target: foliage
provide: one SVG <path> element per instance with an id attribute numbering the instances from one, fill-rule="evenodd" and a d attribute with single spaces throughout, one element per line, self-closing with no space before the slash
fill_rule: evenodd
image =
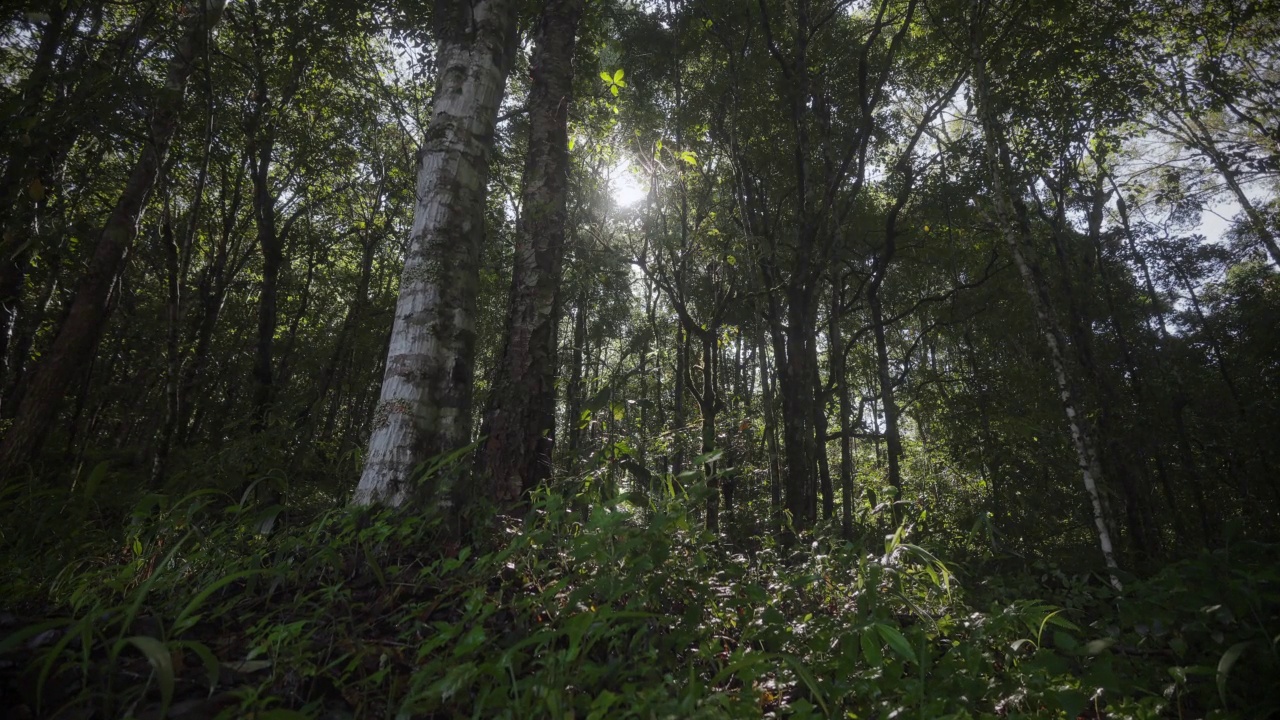
<path id="1" fill-rule="evenodd" d="M 1266 558 L 1276 548 L 1247 543 L 1180 563 L 1116 596 L 1100 579 L 1051 569 L 977 582 L 974 587 L 899 529 L 878 549 L 822 536 L 790 549 L 770 545 L 745 553 L 708 541 L 684 499 L 670 496 L 639 508 L 626 498 L 595 497 L 585 516 L 568 483 L 538 494 L 525 524 L 503 519 L 466 545 L 453 540 L 445 517 L 348 510 L 328 512 L 268 537 L 255 534 L 250 510 L 214 493 L 148 498 L 134 508 L 132 531 L 95 563 L 72 563 L 48 585 L 50 609 L 38 623 L 9 629 L 0 644 L 10 701 L 50 718 L 89 709 L 111 716 L 228 717 L 379 716 L 788 717 L 1133 717 L 1262 717 L 1275 710 L 1276 647 L 1271 632 L 1280 616 L 1280 577 Z"/>

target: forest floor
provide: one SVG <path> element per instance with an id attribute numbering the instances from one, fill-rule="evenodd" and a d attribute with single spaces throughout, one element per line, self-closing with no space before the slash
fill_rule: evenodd
<path id="1" fill-rule="evenodd" d="M 137 508 L 124 534 L 94 531 L 96 519 L 65 507 L 40 534 L 14 531 L 21 510 L 29 524 L 37 512 L 7 504 L 0 598 L 0 703 L 12 718 L 412 718 L 416 717 L 607 718 L 835 717 L 854 718 L 1267 718 L 1280 714 L 1280 569 L 1274 560 L 1280 547 L 1243 542 L 1173 564 L 1143 579 L 1126 575 L 1120 593 L 1099 575 L 1064 571 L 1047 560 L 949 562 L 911 541 L 911 528 L 850 542 L 819 532 L 784 546 L 712 540 L 683 501 L 664 502 L 640 514 L 621 500 L 596 502 L 588 513 L 572 500 L 544 494 L 526 520 L 479 532 L 465 545 L 445 523 L 419 515 L 332 511 L 305 522 L 293 517 L 268 537 L 251 531 L 259 519 L 211 492 Z"/>

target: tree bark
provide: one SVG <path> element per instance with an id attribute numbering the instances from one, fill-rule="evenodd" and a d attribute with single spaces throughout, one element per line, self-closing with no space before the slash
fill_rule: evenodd
<path id="1" fill-rule="evenodd" d="M 845 362 L 844 341 L 840 327 L 842 289 L 837 282 L 833 287 L 829 325 L 830 370 L 833 385 L 839 397 L 840 454 L 841 526 L 844 539 L 852 539 L 853 474 L 852 401 Z"/>
<path id="2" fill-rule="evenodd" d="M 188 7 L 184 31 L 169 65 L 164 87 L 158 90 L 149 123 L 149 133 L 123 191 L 105 225 L 85 274 L 80 280 L 65 321 L 26 390 L 14 424 L 0 445 L 0 468 L 6 474 L 35 456 L 53 422 L 68 386 L 92 358 L 93 350 L 105 330 L 110 308 L 109 298 L 124 268 L 143 211 L 153 189 L 179 123 L 187 82 L 208 41 L 210 31 L 221 15 L 226 0 L 207 0 L 202 7 Z"/>
<path id="3" fill-rule="evenodd" d="M 375 409 L 365 466 L 352 503 L 401 505 L 409 499 L 411 475 L 424 460 L 462 447 L 470 441 L 475 344 L 475 321 L 488 168 L 497 116 L 516 49 L 516 5 L 514 0 L 453 0 L 436 4 L 439 77 L 433 102 L 432 116 L 420 156 L 414 219 L 402 275 L 382 389 Z"/>
<path id="4" fill-rule="evenodd" d="M 566 402 L 569 467 L 574 474 L 577 470 L 582 438 L 581 417 L 584 399 L 584 360 L 587 326 L 587 308 L 588 297 L 585 291 L 580 294 L 574 314 L 574 326 L 572 338 L 572 356 L 570 364 L 570 376 L 566 394 Z"/>
<path id="5" fill-rule="evenodd" d="M 517 503 L 524 492 L 550 477 L 555 424 L 555 382 L 557 367 L 556 307 L 562 278 L 569 166 L 567 121 L 572 89 L 577 28 L 583 9 L 583 0 L 547 0 L 536 33 L 536 44 L 531 58 L 532 86 L 528 100 L 530 132 L 522 185 L 521 216 L 515 244 L 515 256 L 506 323 L 505 344 L 497 367 L 481 434 L 486 438 L 477 458 L 480 481 L 488 484 L 486 495 L 505 510 Z"/>
<path id="6" fill-rule="evenodd" d="M 765 340 L 762 336 L 758 341 L 757 355 L 759 359 L 762 399 L 764 406 L 764 432 L 769 462 L 770 520 L 776 536 L 782 531 L 780 526 L 782 498 L 781 485 L 782 481 L 781 474 L 777 433 L 776 413 L 773 388 Z"/>

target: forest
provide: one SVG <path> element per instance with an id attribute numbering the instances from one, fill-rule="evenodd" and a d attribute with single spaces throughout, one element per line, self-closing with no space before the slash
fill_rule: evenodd
<path id="1" fill-rule="evenodd" d="M 0 716 L 25 719 L 662 718 L 1274 718 L 1280 708 L 1280 0 L 0 0 Z"/>

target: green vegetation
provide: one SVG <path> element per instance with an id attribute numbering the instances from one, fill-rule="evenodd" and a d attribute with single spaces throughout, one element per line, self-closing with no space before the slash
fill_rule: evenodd
<path id="1" fill-rule="evenodd" d="M 1028 718 L 1181 720 L 1280 716 L 1280 0 L 13 0 L 0 4 L 0 716 L 35 720 L 274 718 Z"/>
<path id="2" fill-rule="evenodd" d="M 713 541 L 692 518 L 687 497 L 664 497 L 638 507 L 631 498 L 541 491 L 523 528 L 505 521 L 458 545 L 449 516 L 337 510 L 294 522 L 268 538 L 253 532 L 255 513 L 214 492 L 139 500 L 127 533 L 51 544 L 42 561 L 77 556 L 78 561 L 43 579 L 13 551 L 38 541 L 52 515 L 44 498 L 6 498 L 4 525 L 24 532 L 6 536 L 4 581 L 38 580 L 51 597 L 29 590 L 18 607 L 44 610 L 51 618 L 17 629 L 0 646 L 8 663 L 6 695 L 43 716 L 168 717 L 756 717 L 769 714 L 790 717 L 1269 717 L 1280 702 L 1274 632 L 1280 600 L 1276 547 L 1242 542 L 1174 564 L 1115 593 L 1103 578 L 1042 562 L 1026 563 L 981 552 L 981 536 L 947 549 L 969 562 L 949 564 L 910 540 L 937 538 L 919 518 L 887 538 L 847 542 L 822 533 L 789 549 L 769 543 L 744 551 Z M 104 510 L 91 490 L 58 511 L 87 514 Z"/>

